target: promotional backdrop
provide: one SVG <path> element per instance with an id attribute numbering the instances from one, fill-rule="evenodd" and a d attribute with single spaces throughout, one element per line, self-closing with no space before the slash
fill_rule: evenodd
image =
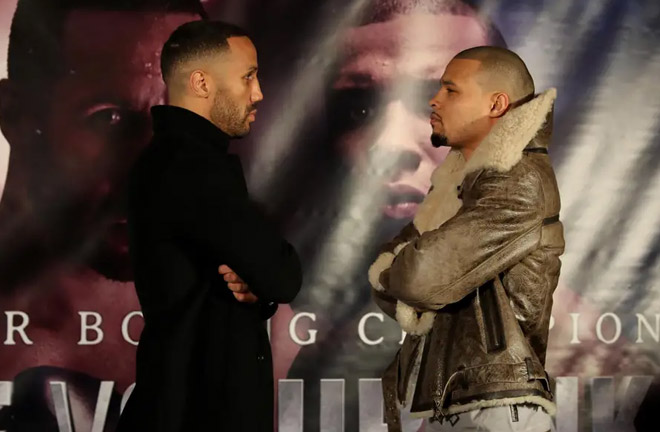
<path id="1" fill-rule="evenodd" d="M 490 0 L 479 1 L 433 0 L 0 0 L 0 64 L 0 160 L 0 431 L 113 431 L 134 382 L 135 350 L 143 324 L 128 261 L 124 204 L 126 172 L 150 138 L 149 107 L 165 102 L 158 52 L 176 26 L 206 15 L 246 27 L 257 47 L 264 100 L 250 136 L 232 143 L 232 151 L 241 156 L 252 196 L 262 205 L 301 254 L 305 273 L 304 289 L 292 305 L 283 305 L 270 323 L 278 401 L 276 412 L 279 431 L 384 432 L 379 378 L 402 342 L 401 328 L 372 304 L 366 274 L 379 246 L 411 220 L 429 187 L 432 170 L 442 163 L 447 151 L 430 146 L 429 104 L 448 60 L 462 49 L 486 44 L 510 47 L 526 61 L 539 92 L 555 86 L 558 91 L 550 153 L 559 179 L 566 244 L 559 287 L 555 294 L 546 369 L 556 379 L 557 431 L 657 431 L 660 420 L 660 216 L 660 4 L 655 0 Z M 418 431 L 421 420 L 405 419 L 406 431 Z"/>

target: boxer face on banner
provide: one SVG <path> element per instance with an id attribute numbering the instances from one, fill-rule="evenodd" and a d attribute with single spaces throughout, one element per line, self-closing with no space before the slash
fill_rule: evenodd
<path id="1" fill-rule="evenodd" d="M 38 9 L 28 9 L 27 20 L 17 14 L 13 20 L 33 25 L 27 31 L 34 35 L 43 26 L 41 38 L 36 42 L 17 31 L 9 59 L 10 79 L 0 81 L 0 126 L 11 147 L 9 170 L 1 207 L 0 233 L 3 239 L 20 223 L 28 223 L 52 252 L 47 261 L 21 267 L 19 280 L 34 278 L 12 294 L 0 298 L 4 310 L 23 310 L 31 320 L 27 333 L 39 349 L 19 343 L 0 359 L 0 370 L 6 380 L 16 376 L 13 405 L 19 410 L 29 407 L 29 418 L 11 420 L 21 425 L 25 422 L 36 431 L 50 430 L 55 421 L 49 388 L 46 382 L 55 378 L 68 382 L 71 395 L 71 412 L 77 429 L 90 430 L 100 379 L 110 379 L 115 385 L 105 430 L 113 430 L 118 415 L 117 398 L 134 380 L 135 347 L 122 337 L 121 326 L 125 316 L 139 307 L 135 293 L 124 284 L 106 280 L 131 281 L 124 210 L 121 197 L 128 169 L 151 137 L 150 106 L 164 102 L 165 91 L 160 72 L 160 52 L 165 41 L 178 25 L 201 18 L 197 13 L 158 11 L 158 5 L 153 3 L 153 10 L 109 10 L 113 4 L 98 4 L 96 8 L 68 10 L 64 12 L 34 16 Z M 93 341 L 96 333 L 84 331 L 76 311 L 92 311 L 102 317 L 105 328 L 100 343 L 92 348 L 77 345 L 83 333 Z M 14 251 L 30 240 L 20 235 L 3 244 L 3 256 L 15 263 Z M 130 323 L 131 334 L 139 335 L 140 323 L 137 318 Z M 52 68 L 44 51 L 55 52 L 56 65 Z M 35 63 L 36 73 L 25 66 L 26 59 Z M 3 285 L 3 290 L 10 291 L 15 286 Z M 190 10 L 195 10 L 195 1 L 190 0 Z M 22 203 L 14 213 L 16 199 Z M 102 277 L 88 275 L 98 272 Z"/>
<path id="2" fill-rule="evenodd" d="M 41 106 L 38 116 L 25 116 L 21 123 L 9 118 L 2 126 L 15 158 L 22 161 L 17 167 L 28 172 L 19 174 L 28 178 L 28 197 L 43 214 L 42 218 L 67 216 L 58 230 L 83 242 L 82 259 L 106 277 L 118 280 L 131 280 L 125 217 L 122 203 L 123 185 L 128 169 L 150 138 L 151 128 L 149 108 L 164 101 L 164 86 L 160 72 L 160 51 L 169 34 L 180 25 L 200 17 L 186 12 L 74 10 L 64 16 L 59 37 L 61 60 L 60 73 L 49 82 L 47 90 L 30 96 L 10 99 L 16 112 L 35 111 L 19 105 L 26 104 Z M 12 95 L 29 94 L 31 89 L 13 88 Z"/>
<path id="3" fill-rule="evenodd" d="M 429 189 L 432 171 L 444 160 L 449 148 L 433 148 L 429 138 L 431 133 L 428 102 L 438 90 L 440 78 L 447 64 L 456 53 L 470 47 L 488 44 L 488 37 L 482 23 L 473 15 L 456 15 L 448 14 L 426 14 L 396 15 L 384 22 L 376 22 L 348 30 L 343 40 L 343 56 L 331 92 L 332 126 L 340 130 L 337 145 L 340 152 L 354 168 L 382 176 L 383 215 L 391 220 L 412 218 Z"/>
<path id="4" fill-rule="evenodd" d="M 133 382 L 135 346 L 122 335 L 122 321 L 133 311 L 140 308 L 131 284 L 114 282 L 132 280 L 127 250 L 125 217 L 121 199 L 128 169 L 151 137 L 150 106 L 164 102 L 164 86 L 160 72 L 160 52 L 165 41 L 178 25 L 201 18 L 194 12 L 163 12 L 155 10 L 74 9 L 58 15 L 27 18 L 45 28 L 44 21 L 53 21 L 57 31 L 47 29 L 40 39 L 47 38 L 41 46 L 28 39 L 29 45 L 10 44 L 9 79 L 0 81 L 0 125 L 11 149 L 8 177 L 0 208 L 0 228 L 4 265 L 20 273 L 16 285 L 3 284 L 0 302 L 5 310 L 22 310 L 30 319 L 28 334 L 35 344 L 49 347 L 35 351 L 29 346 L 18 342 L 9 355 L 0 357 L 0 370 L 5 378 L 11 378 L 23 370 L 45 364 L 115 381 L 120 392 Z M 104 333 L 93 350 L 80 348 L 76 343 L 89 335 L 94 341 L 94 332 L 84 332 L 78 311 L 93 311 L 103 318 Z M 50 255 L 44 259 L 17 261 L 16 251 L 32 240 L 22 235 L 27 231 L 21 223 L 38 233 L 38 252 L 49 247 Z M 130 324 L 130 334 L 137 339 L 142 322 L 135 318 Z M 54 51 L 56 67 L 50 66 L 45 51 Z M 25 66 L 27 59 L 35 64 L 36 73 Z M 23 35 L 13 27 L 13 36 L 20 39 Z M 29 59 L 30 50 L 38 54 L 36 59 Z M 21 229 L 18 235 L 11 236 L 17 226 Z"/>

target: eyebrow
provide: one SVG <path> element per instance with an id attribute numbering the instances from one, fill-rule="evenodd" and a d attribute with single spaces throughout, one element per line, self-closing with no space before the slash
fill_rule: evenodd
<path id="1" fill-rule="evenodd" d="M 368 73 L 356 72 L 352 72 L 348 73 L 340 73 L 336 80 L 341 81 L 345 83 L 348 82 L 348 85 L 343 85 L 335 90 L 340 90 L 344 88 L 369 87 L 374 85 L 375 81 L 372 75 Z"/>
<path id="2" fill-rule="evenodd" d="M 252 66 L 248 69 L 247 73 L 249 73 L 247 74 L 255 72 L 259 69 L 258 68 L 257 66 Z"/>
<path id="3" fill-rule="evenodd" d="M 449 80 L 444 80 L 440 79 L 441 85 L 445 86 L 449 85 L 450 86 L 456 86 L 456 85 L 453 81 Z"/>
<path id="4" fill-rule="evenodd" d="M 129 101 L 123 98 L 116 95 L 100 96 L 95 95 L 94 97 L 84 99 L 75 105 L 75 110 L 78 112 L 85 112 L 91 108 L 96 106 L 103 105 L 112 105 L 121 107 L 124 106 L 130 106 L 131 104 Z"/>

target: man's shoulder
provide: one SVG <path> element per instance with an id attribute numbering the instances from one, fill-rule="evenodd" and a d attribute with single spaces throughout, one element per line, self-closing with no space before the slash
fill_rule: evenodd
<path id="1" fill-rule="evenodd" d="M 548 163 L 549 170 L 543 168 L 543 166 L 527 157 L 523 156 L 523 158 L 508 171 L 502 171 L 490 168 L 484 170 L 479 173 L 472 187 L 483 191 L 500 192 L 512 198 L 523 195 L 537 194 L 542 192 L 543 185 L 547 180 L 548 175 L 554 175 L 551 168 Z"/>
<path id="2" fill-rule="evenodd" d="M 217 152 L 210 151 L 206 148 L 182 138 L 173 136 L 155 136 L 142 154 L 138 165 L 157 167 L 166 170 L 173 176 L 208 175 L 222 177 L 227 171 L 225 167 L 230 164 L 230 156 Z"/>
<path id="3" fill-rule="evenodd" d="M 486 168 L 480 171 L 476 180 L 477 183 L 500 182 L 513 182 L 522 181 L 528 178 L 538 176 L 538 170 L 536 166 L 528 161 L 524 156 L 521 160 L 508 170 L 505 171 L 493 168 Z"/>

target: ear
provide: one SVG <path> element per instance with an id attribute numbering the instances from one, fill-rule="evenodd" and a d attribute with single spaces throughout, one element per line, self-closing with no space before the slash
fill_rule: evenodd
<path id="1" fill-rule="evenodd" d="M 12 135 L 15 135 L 16 121 L 15 114 L 17 110 L 15 109 L 16 97 L 11 84 L 8 79 L 2 79 L 0 82 L 0 130 L 7 139 L 7 141 L 12 142 Z"/>
<path id="2" fill-rule="evenodd" d="M 0 130 L 8 142 L 13 151 L 21 144 L 30 133 L 34 133 L 41 128 L 37 123 L 35 109 L 26 109 L 25 103 L 30 103 L 30 99 L 21 95 L 21 93 L 9 79 L 2 79 L 0 82 Z"/>
<path id="3" fill-rule="evenodd" d="M 491 118 L 498 118 L 504 115 L 508 110 L 510 106 L 510 102 L 509 97 L 506 93 L 500 92 L 494 93 L 491 97 L 491 101 L 490 112 L 489 114 Z"/>
<path id="4" fill-rule="evenodd" d="M 193 92 L 197 97 L 204 98 L 208 98 L 211 92 L 210 89 L 210 76 L 204 72 L 200 70 L 196 70 L 191 73 L 189 81 L 189 85 Z"/>

